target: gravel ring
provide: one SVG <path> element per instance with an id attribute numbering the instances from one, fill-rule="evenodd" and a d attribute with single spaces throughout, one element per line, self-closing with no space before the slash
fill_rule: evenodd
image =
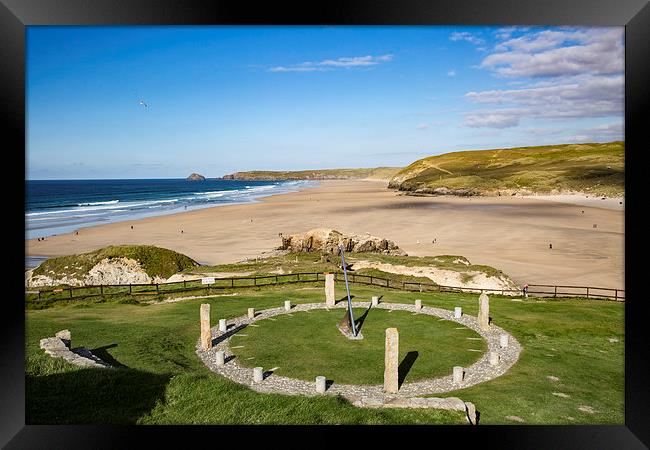
<path id="1" fill-rule="evenodd" d="M 463 314 L 459 319 L 454 318 L 454 311 L 424 306 L 420 310 L 416 310 L 414 305 L 394 303 L 379 303 L 375 308 L 390 310 L 399 310 L 435 316 L 458 323 L 478 333 L 487 343 L 488 349 L 476 363 L 465 369 L 465 375 L 462 382 L 454 384 L 450 368 L 449 375 L 435 378 L 403 383 L 397 394 L 388 394 L 383 391 L 383 385 L 356 385 L 329 383 L 325 394 L 342 396 L 352 401 L 358 401 L 363 397 L 371 397 L 386 400 L 390 399 L 444 393 L 466 388 L 499 377 L 508 371 L 519 358 L 522 348 L 515 338 L 500 327 L 491 324 L 489 330 L 480 330 L 476 317 Z M 347 302 L 339 302 L 335 307 L 329 307 L 324 303 L 316 303 L 292 305 L 290 312 L 281 307 L 263 310 L 256 313 L 253 320 L 246 315 L 227 320 L 227 332 L 220 332 L 217 325 L 211 329 L 212 338 L 212 349 L 203 350 L 198 340 L 196 354 L 209 369 L 237 383 L 245 385 L 258 392 L 313 396 L 317 395 L 314 382 L 284 377 L 265 372 L 263 382 L 253 383 L 253 369 L 241 366 L 229 346 L 230 338 L 250 324 L 276 316 L 296 312 L 320 309 L 347 308 Z M 492 367 L 489 363 L 489 355 L 491 351 L 498 352 L 500 359 L 498 365 Z M 216 351 L 225 351 L 225 364 L 221 366 L 216 365 Z M 501 333 L 510 336 L 507 348 L 501 348 L 499 342 Z M 363 302 L 352 302 L 352 306 L 358 308 L 368 308 L 370 303 Z"/>

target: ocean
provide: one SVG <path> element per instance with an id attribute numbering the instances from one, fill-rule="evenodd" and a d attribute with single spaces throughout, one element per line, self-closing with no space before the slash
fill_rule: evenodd
<path id="1" fill-rule="evenodd" d="M 184 179 L 139 179 L 117 180 L 26 180 L 26 240 L 72 232 L 82 227 L 180 212 L 213 206 L 253 202 L 264 196 L 295 191 L 316 184 L 312 181 L 251 181 L 208 179 L 204 181 L 188 181 Z"/>

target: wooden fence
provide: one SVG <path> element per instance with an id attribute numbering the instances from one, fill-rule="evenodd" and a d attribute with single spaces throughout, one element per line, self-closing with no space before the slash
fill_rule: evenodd
<path id="1" fill-rule="evenodd" d="M 311 283 L 325 281 L 324 273 L 314 272 L 300 273 L 284 274 L 250 277 L 215 278 L 213 284 L 203 284 L 201 279 L 155 284 L 100 285 L 26 291 L 26 296 L 33 301 L 51 301 L 121 295 L 156 295 L 200 291 L 210 293 L 216 290 L 246 288 L 299 283 Z M 366 285 L 412 292 L 463 292 L 521 296 L 522 290 L 502 289 L 485 289 L 478 287 L 470 287 L 448 286 L 429 283 L 402 281 L 368 275 L 358 274 L 351 272 L 347 281 L 354 284 Z M 620 301 L 625 301 L 625 290 L 595 287 L 537 284 L 529 284 L 528 294 L 532 296 L 549 297 L 579 297 Z M 343 272 L 334 273 L 336 281 L 344 282 Z"/>

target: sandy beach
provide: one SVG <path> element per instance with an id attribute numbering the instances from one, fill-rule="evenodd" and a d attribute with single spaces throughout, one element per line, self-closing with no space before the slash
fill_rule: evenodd
<path id="1" fill-rule="evenodd" d="M 318 227 L 333 228 L 345 233 L 367 233 L 393 240 L 410 255 L 429 256 L 449 254 L 466 256 L 472 263 L 493 266 L 506 272 L 518 283 L 585 285 L 624 289 L 624 205 L 618 203 L 624 199 L 583 199 L 579 196 L 496 197 L 412 197 L 387 189 L 385 181 L 345 180 L 323 182 L 318 186 L 297 192 L 266 197 L 255 203 L 214 207 L 170 215 L 82 228 L 79 232 L 49 237 L 42 241 L 26 240 L 26 251 L 28 256 L 57 256 L 88 251 L 109 245 L 128 244 L 148 244 L 168 248 L 185 254 L 204 264 L 219 264 L 239 261 L 276 248 L 280 243 L 279 233 L 292 234 Z"/>

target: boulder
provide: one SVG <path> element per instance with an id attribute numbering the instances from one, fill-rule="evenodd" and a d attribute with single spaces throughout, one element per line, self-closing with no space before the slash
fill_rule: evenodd
<path id="1" fill-rule="evenodd" d="M 338 254 L 338 248 L 339 244 L 343 244 L 345 251 L 357 253 L 365 252 L 372 253 L 381 253 L 395 255 L 407 255 L 392 241 L 367 234 L 363 235 L 352 234 L 347 236 L 336 230 L 324 228 L 317 228 L 306 232 L 287 236 L 281 236 L 281 245 L 277 250 L 288 250 L 292 252 L 320 252 L 324 254 Z"/>
<path id="2" fill-rule="evenodd" d="M 191 181 L 203 181 L 206 179 L 203 175 L 196 173 L 192 173 L 191 175 L 186 178 L 186 180 Z"/>

